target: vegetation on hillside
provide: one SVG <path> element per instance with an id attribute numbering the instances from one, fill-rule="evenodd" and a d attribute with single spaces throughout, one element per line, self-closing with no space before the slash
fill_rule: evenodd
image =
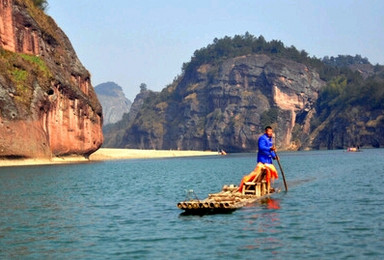
<path id="1" fill-rule="evenodd" d="M 44 11 L 45 11 L 48 6 L 48 4 L 47 0 L 32 0 L 35 6 Z"/>
<path id="2" fill-rule="evenodd" d="M 40 57 L 26 54 L 16 53 L 0 49 L 0 68 L 4 79 L 12 83 L 8 85 L 16 88 L 9 90 L 14 96 L 14 100 L 22 107 L 24 111 L 28 111 L 28 108 L 33 97 L 33 86 L 36 79 L 40 82 L 47 82 L 45 86 L 49 86 L 48 82 L 52 77 L 51 73 L 46 64 Z"/>
<path id="3" fill-rule="evenodd" d="M 353 75 L 341 75 L 335 78 L 328 83 L 327 86 L 322 89 L 316 104 L 316 109 L 318 113 L 317 123 L 313 124 L 312 127 L 316 127 L 321 122 L 325 120 L 329 116 L 332 111 L 343 111 L 347 112 L 353 107 L 359 107 L 364 108 L 365 111 L 371 111 L 377 109 L 384 109 L 384 86 L 383 82 L 372 78 L 363 81 L 357 72 Z"/>
<path id="4" fill-rule="evenodd" d="M 182 69 L 184 73 L 189 73 L 195 70 L 203 64 L 218 64 L 224 60 L 239 56 L 254 54 L 265 54 L 272 56 L 288 59 L 304 64 L 318 71 L 321 79 L 328 81 L 341 74 L 350 73 L 346 65 L 359 64 L 369 64 L 368 58 L 363 58 L 359 55 L 354 56 L 346 55 L 340 55 L 335 58 L 324 57 L 322 60 L 315 57 L 309 57 L 307 52 L 304 50 L 299 51 L 295 46 L 286 47 L 281 41 L 277 40 L 266 41 L 262 35 L 255 37 L 247 32 L 243 35 L 236 35 L 233 37 L 225 36 L 224 38 L 220 39 L 215 38 L 212 44 L 195 51 L 189 63 L 184 63 Z"/>
<path id="5" fill-rule="evenodd" d="M 212 44 L 195 51 L 190 61 L 183 64 L 183 72 L 188 73 L 193 71 L 203 64 L 210 64 L 215 65 L 229 58 L 252 54 L 265 54 L 272 56 L 293 60 L 297 62 L 302 63 L 318 71 L 320 78 L 327 82 L 327 86 L 320 91 L 316 107 L 318 112 L 317 124 L 314 124 L 314 128 L 327 117 L 332 110 L 355 106 L 362 106 L 367 109 L 384 109 L 384 88 L 383 81 L 377 80 L 383 73 L 383 66 L 377 65 L 375 67 L 376 77 L 372 77 L 366 80 L 364 80 L 359 72 L 351 70 L 348 66 L 353 65 L 361 65 L 370 64 L 367 58 L 364 58 L 359 55 L 352 56 L 348 55 L 340 55 L 337 57 L 324 57 L 322 60 L 315 57 L 309 57 L 307 52 L 303 50 L 299 51 L 293 46 L 287 47 L 279 40 L 266 41 L 262 35 L 255 37 L 247 32 L 243 35 L 236 35 L 233 37 L 226 36 L 221 39 L 215 38 Z M 266 113 L 262 118 L 269 122 L 274 117 Z"/>
<path id="6" fill-rule="evenodd" d="M 349 55 L 338 55 L 338 57 L 336 57 L 330 56 L 332 57 L 325 56 L 321 61 L 327 65 L 329 65 L 337 67 L 346 67 L 350 65 L 361 64 L 370 64 L 367 58 L 362 58 L 361 55 L 357 55 L 353 56 Z"/>
<path id="7" fill-rule="evenodd" d="M 315 104 L 316 112 L 311 123 L 311 129 L 314 130 L 326 121 L 332 123 L 331 115 L 341 116 L 345 121 L 345 125 L 352 124 L 361 110 L 366 112 L 367 116 L 372 110 L 384 110 L 384 66 L 378 65 L 372 66 L 367 59 L 360 56 L 340 55 L 336 57 L 325 57 L 321 59 L 314 57 L 309 57 L 307 52 L 298 50 L 293 46 L 287 47 L 279 40 L 266 41 L 263 36 L 256 37 L 248 33 L 243 35 L 227 36 L 221 39 L 214 39 L 212 44 L 195 51 L 189 62 L 182 64 L 183 75 L 175 79 L 173 83 L 169 85 L 160 92 L 153 95 L 145 101 L 136 119 L 141 124 L 136 124 L 150 129 L 152 134 L 159 137 L 164 131 L 162 125 L 164 121 L 164 111 L 178 109 L 181 97 L 177 86 L 184 83 L 184 79 L 190 79 L 194 77 L 197 70 L 202 69 L 202 65 L 208 64 L 207 75 L 210 83 L 217 77 L 219 65 L 225 60 L 240 56 L 256 54 L 265 54 L 271 57 L 276 57 L 294 61 L 301 63 L 318 72 L 320 76 L 327 84 L 319 93 L 319 97 Z M 279 109 L 274 107 L 260 115 L 261 125 L 274 124 L 278 121 Z M 363 77 L 358 66 L 369 67 L 370 77 Z M 207 120 L 218 121 L 219 114 L 215 111 L 207 116 Z M 178 129 L 177 125 L 172 125 L 183 120 L 173 119 L 167 123 L 170 129 Z M 239 118 L 234 118 L 233 124 L 243 123 Z M 301 127 L 297 126 L 294 134 L 300 135 Z M 186 86 L 193 93 L 194 84 Z M 192 100 L 195 96 L 191 93 L 186 97 Z M 176 117 L 184 117 L 180 112 Z M 199 127 L 199 132 L 205 131 Z M 364 120 L 360 122 L 366 124 Z M 296 139 L 301 139 L 297 135 Z"/>
<path id="8" fill-rule="evenodd" d="M 270 54 L 294 60 L 300 62 L 308 62 L 311 60 L 305 50 L 299 51 L 293 46 L 289 47 L 285 47 L 282 41 L 274 40 L 267 42 L 263 36 L 255 37 L 247 32 L 243 35 L 236 35 L 233 37 L 225 36 L 224 38 L 220 39 L 215 38 L 212 44 L 195 51 L 190 62 L 183 64 L 183 71 L 187 72 L 196 68 L 203 64 L 216 64 L 226 59 L 251 54 Z"/>

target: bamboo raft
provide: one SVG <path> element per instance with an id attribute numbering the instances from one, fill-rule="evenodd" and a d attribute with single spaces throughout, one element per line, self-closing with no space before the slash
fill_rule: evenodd
<path id="1" fill-rule="evenodd" d="M 226 213 L 230 213 L 249 204 L 250 204 L 267 197 L 276 192 L 275 188 L 269 188 L 265 180 L 258 182 L 245 182 L 241 193 L 237 185 L 224 185 L 221 191 L 217 193 L 209 194 L 207 199 L 199 200 L 193 190 L 189 191 L 189 199 L 178 203 L 177 206 L 180 209 L 185 211 L 181 214 L 190 215 L 221 214 Z M 195 198 L 190 198 L 192 193 Z"/>

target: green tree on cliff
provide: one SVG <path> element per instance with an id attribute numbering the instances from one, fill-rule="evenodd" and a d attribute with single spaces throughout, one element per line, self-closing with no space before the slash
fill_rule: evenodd
<path id="1" fill-rule="evenodd" d="M 32 0 L 35 6 L 39 8 L 44 11 L 45 11 L 48 6 L 48 4 L 47 0 Z"/>
<path id="2" fill-rule="evenodd" d="M 283 43 L 278 40 L 274 40 L 267 42 L 263 36 L 256 37 L 247 32 L 243 35 L 236 35 L 233 37 L 226 36 L 220 39 L 215 38 L 212 44 L 195 51 L 189 63 L 184 63 L 182 69 L 184 72 L 191 71 L 195 69 L 204 63 L 217 64 L 226 59 L 249 54 L 266 54 L 291 59 L 306 64 L 310 64 L 317 67 L 322 61 L 308 57 L 308 53 L 303 50 L 301 51 L 297 50 L 294 46 L 289 47 L 285 47 Z"/>

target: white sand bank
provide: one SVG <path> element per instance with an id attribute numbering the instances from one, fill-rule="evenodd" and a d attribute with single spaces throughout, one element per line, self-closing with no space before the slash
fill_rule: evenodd
<path id="1" fill-rule="evenodd" d="M 159 150 L 150 150 L 128 149 L 100 148 L 87 159 L 82 156 L 73 156 L 55 157 L 51 159 L 0 159 L 0 167 L 15 166 L 42 165 L 60 164 L 71 163 L 75 163 L 110 160 L 129 159 L 169 158 L 172 157 L 184 157 L 197 156 L 218 155 L 218 152 L 206 151 L 193 151 Z"/>

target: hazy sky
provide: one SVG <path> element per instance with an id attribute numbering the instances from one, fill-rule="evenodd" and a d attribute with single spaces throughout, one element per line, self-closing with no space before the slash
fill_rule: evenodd
<path id="1" fill-rule="evenodd" d="M 319 1 L 299 0 L 197 0 L 189 1 L 169 0 L 48 0 L 49 6 L 47 12 L 68 36 L 82 63 L 90 71 L 93 86 L 109 81 L 113 81 L 122 87 L 127 97 L 132 101 L 138 92 L 140 83 L 146 83 L 149 89 L 159 91 L 172 82 L 175 77 L 181 73 L 182 64 L 189 61 L 195 50 L 202 48 L 213 42 L 214 37 L 221 38 L 225 36 L 243 35 L 246 31 L 257 37 L 261 35 L 268 41 L 275 39 L 280 40 L 287 46 L 293 45 L 299 50 L 303 50 L 316 57 L 359 54 L 363 57 L 367 57 L 371 63 L 384 65 L 384 0 L 323 0 Z"/>

